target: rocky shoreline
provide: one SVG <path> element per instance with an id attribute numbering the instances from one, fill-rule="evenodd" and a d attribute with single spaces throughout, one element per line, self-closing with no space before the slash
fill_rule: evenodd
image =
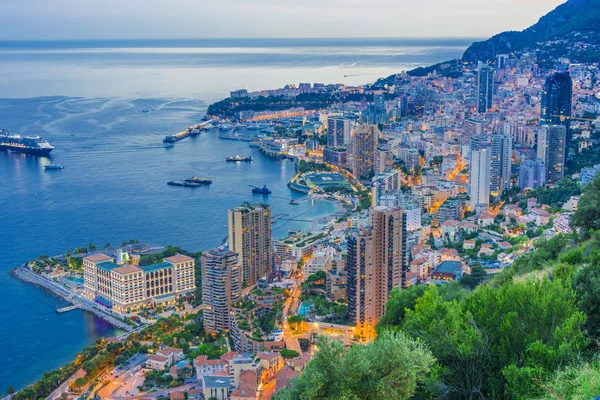
<path id="1" fill-rule="evenodd" d="M 10 270 L 9 275 L 23 282 L 34 286 L 67 302 L 71 303 L 79 309 L 92 313 L 97 317 L 112 325 L 117 328 L 124 330 L 128 332 L 132 330 L 132 326 L 127 324 L 115 317 L 92 306 L 87 304 L 68 293 L 67 289 L 62 289 L 56 284 L 28 269 L 25 265 L 21 265 Z"/>

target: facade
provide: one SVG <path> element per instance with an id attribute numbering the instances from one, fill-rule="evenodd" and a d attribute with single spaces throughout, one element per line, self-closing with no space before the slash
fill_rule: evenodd
<path id="1" fill-rule="evenodd" d="M 339 147 L 345 145 L 345 137 L 350 137 L 351 127 L 351 121 L 347 119 L 333 117 L 329 117 L 328 120 L 328 147 Z"/>
<path id="2" fill-rule="evenodd" d="M 207 332 L 216 333 L 223 331 L 228 331 L 231 327 L 231 320 L 234 316 L 232 309 L 232 305 L 240 301 L 242 288 L 240 267 L 238 261 L 238 255 L 234 252 L 217 248 L 203 252 L 202 257 L 202 275 L 203 287 L 202 285 L 204 327 Z"/>
<path id="3" fill-rule="evenodd" d="M 406 214 L 398 208 L 376 207 L 371 209 L 370 222 L 371 228 L 362 230 L 349 238 L 348 245 L 347 272 L 348 272 L 347 283 L 348 311 L 350 320 L 357 325 L 357 334 L 368 338 L 373 335 L 375 326 L 383 314 L 390 292 L 395 288 L 405 287 L 408 268 L 406 248 L 407 239 L 406 228 Z"/>
<path id="4" fill-rule="evenodd" d="M 83 259 L 84 277 L 83 294 L 91 300 L 118 313 L 124 313 L 137 312 L 142 307 L 152 308 L 158 305 L 173 305 L 180 296 L 193 293 L 195 289 L 194 264 L 194 259 L 180 254 L 166 258 L 161 263 L 145 266 L 119 265 L 114 262 L 113 258 L 105 255 L 100 254 L 88 256 Z"/>
<path id="5" fill-rule="evenodd" d="M 564 177 L 566 145 L 567 128 L 562 125 L 543 125 L 538 132 L 537 158 L 543 161 L 546 172 L 546 184 L 555 184 Z"/>
<path id="6" fill-rule="evenodd" d="M 519 186 L 521 190 L 534 189 L 538 187 L 543 186 L 546 180 L 546 174 L 545 167 L 543 161 L 539 159 L 533 160 L 526 160 L 521 163 L 519 170 Z"/>
<path id="7" fill-rule="evenodd" d="M 478 112 L 483 113 L 491 109 L 493 105 L 494 77 L 494 70 L 490 67 L 484 64 L 480 63 L 478 68 L 477 91 L 477 102 Z"/>
<path id="8" fill-rule="evenodd" d="M 238 254 L 238 260 L 241 267 L 241 272 L 242 282 L 246 282 L 249 285 L 254 285 L 263 276 L 272 271 L 273 265 L 272 231 L 271 224 L 271 208 L 267 205 L 253 205 L 247 204 L 228 211 L 229 246 L 230 250 Z"/>
<path id="9" fill-rule="evenodd" d="M 487 208 L 489 204 L 490 190 L 490 179 L 491 157 L 491 152 L 489 148 L 485 147 L 471 151 L 469 177 L 469 184 L 470 206 L 471 210 L 475 210 L 479 208 Z"/>
<path id="10" fill-rule="evenodd" d="M 509 135 L 492 135 L 491 140 L 491 158 L 490 181 L 490 191 L 492 195 L 497 196 L 510 189 L 510 184 L 512 161 L 512 137 Z"/>
<path id="11" fill-rule="evenodd" d="M 347 162 L 347 150 L 344 148 L 339 148 L 327 147 L 323 149 L 323 162 L 334 165 L 340 167 L 346 166 Z"/>
<path id="12" fill-rule="evenodd" d="M 567 148 L 569 140 L 570 119 L 572 107 L 572 96 L 573 86 L 571 77 L 568 71 L 566 72 L 557 72 L 547 77 L 543 89 L 541 104 L 541 109 L 540 122 L 545 125 L 565 125 L 567 133 Z"/>
<path id="13" fill-rule="evenodd" d="M 379 128 L 375 125 L 366 124 L 358 127 L 354 133 L 353 152 L 353 173 L 356 178 L 369 178 L 373 176 L 374 172 L 374 157 L 379 135 Z"/>

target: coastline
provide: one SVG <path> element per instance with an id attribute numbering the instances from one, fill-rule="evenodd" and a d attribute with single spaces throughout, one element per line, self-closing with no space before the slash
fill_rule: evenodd
<path id="1" fill-rule="evenodd" d="M 64 288 L 64 292 L 54 283 L 28 269 L 25 265 L 21 265 L 10 270 L 8 275 L 24 283 L 29 284 L 71 304 L 77 308 L 85 312 L 89 312 L 93 314 L 97 317 L 117 328 L 130 332 L 133 328 L 114 317 L 103 312 L 92 306 L 85 304 L 84 302 L 70 294 Z"/>

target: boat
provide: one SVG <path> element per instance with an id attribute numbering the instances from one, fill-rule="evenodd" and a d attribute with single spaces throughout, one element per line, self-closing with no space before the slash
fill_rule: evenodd
<path id="1" fill-rule="evenodd" d="M 301 204 L 297 201 L 298 200 L 292 199 L 289 204 L 293 205 L 297 205 Z"/>
<path id="2" fill-rule="evenodd" d="M 230 132 L 232 133 L 220 133 L 218 137 L 221 139 L 233 140 L 242 141 L 252 141 L 253 139 L 252 137 L 240 134 L 241 133 L 234 132 Z"/>
<path id="3" fill-rule="evenodd" d="M 233 130 L 234 127 L 233 124 L 229 123 L 225 123 L 220 126 L 219 129 L 223 131 L 229 131 Z"/>
<path id="4" fill-rule="evenodd" d="M 198 187 L 202 185 L 199 183 L 190 182 L 182 181 L 169 181 L 167 184 L 171 186 L 193 187 Z"/>
<path id="5" fill-rule="evenodd" d="M 150 111 L 147 106 L 141 111 L 144 113 L 148 113 Z"/>
<path id="6" fill-rule="evenodd" d="M 245 128 L 248 130 L 260 130 L 264 128 L 259 124 L 257 123 L 253 123 L 251 124 L 247 124 L 249 125 Z"/>
<path id="7" fill-rule="evenodd" d="M 63 166 L 58 164 L 53 163 L 51 164 L 45 165 L 44 169 L 45 168 L 47 170 L 61 170 L 65 168 Z"/>
<path id="8" fill-rule="evenodd" d="M 48 156 L 50 152 L 54 149 L 45 139 L 39 136 L 33 136 L 21 137 L 20 135 L 10 134 L 8 130 L 2 129 L 0 132 L 0 150 L 5 150 L 37 156 Z"/>
<path id="9" fill-rule="evenodd" d="M 170 142 L 165 142 L 164 144 L 164 148 L 172 148 L 174 147 L 174 143 Z"/>
<path id="10" fill-rule="evenodd" d="M 195 176 L 184 180 L 186 181 L 184 182 L 192 183 L 207 184 L 211 184 L 212 182 L 212 180 L 210 178 L 206 177 L 197 177 Z"/>
<path id="11" fill-rule="evenodd" d="M 272 193 L 272 191 L 268 189 L 266 185 L 263 186 L 263 188 L 258 187 L 251 185 L 248 186 L 253 187 L 252 192 L 254 194 L 258 194 L 267 195 Z"/>
<path id="12" fill-rule="evenodd" d="M 238 156 L 227 157 L 226 160 L 228 162 L 252 162 L 254 158 L 250 157 L 242 157 L 238 155 Z"/>

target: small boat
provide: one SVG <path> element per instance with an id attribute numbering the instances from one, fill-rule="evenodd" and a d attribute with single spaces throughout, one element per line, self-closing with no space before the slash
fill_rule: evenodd
<path id="1" fill-rule="evenodd" d="M 301 204 L 297 201 L 298 200 L 292 199 L 289 204 L 293 205 L 297 205 Z"/>
<path id="2" fill-rule="evenodd" d="M 229 123 L 225 123 L 219 127 L 220 130 L 225 131 L 230 131 L 234 128 L 233 124 Z"/>
<path id="3" fill-rule="evenodd" d="M 192 183 L 207 184 L 211 184 L 212 182 L 212 180 L 210 178 L 206 177 L 197 177 L 195 176 L 184 180 L 186 181 L 184 182 Z"/>
<path id="4" fill-rule="evenodd" d="M 171 186 L 191 187 L 198 187 L 202 185 L 199 183 L 190 182 L 182 181 L 169 181 L 167 184 Z"/>
<path id="5" fill-rule="evenodd" d="M 263 188 L 258 187 L 251 185 L 248 186 L 253 187 L 252 192 L 254 194 L 258 194 L 267 195 L 272 193 L 272 191 L 268 189 L 266 185 L 263 186 Z"/>
<path id="6" fill-rule="evenodd" d="M 51 164 L 45 165 L 45 169 L 48 170 L 61 170 L 65 168 L 63 166 L 58 164 L 53 163 Z"/>
<path id="7" fill-rule="evenodd" d="M 226 160 L 228 162 L 249 162 L 253 161 L 253 158 L 251 157 L 242 157 L 238 155 L 238 156 L 227 157 Z"/>

